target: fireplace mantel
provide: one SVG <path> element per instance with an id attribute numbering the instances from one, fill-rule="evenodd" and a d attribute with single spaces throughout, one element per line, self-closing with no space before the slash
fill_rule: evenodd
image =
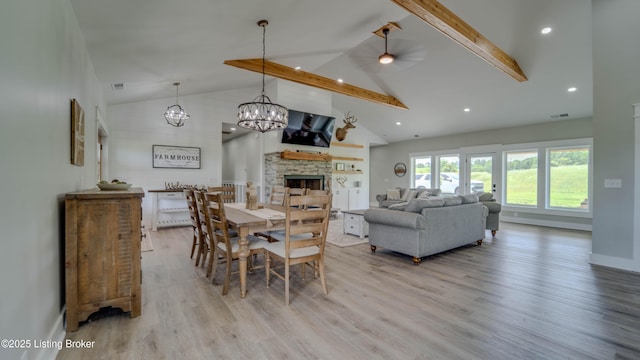
<path id="1" fill-rule="evenodd" d="M 327 153 L 310 153 L 304 152 L 288 151 L 284 150 L 286 151 L 281 152 L 281 159 L 296 160 L 321 161 L 328 162 L 332 161 L 332 156 Z"/>

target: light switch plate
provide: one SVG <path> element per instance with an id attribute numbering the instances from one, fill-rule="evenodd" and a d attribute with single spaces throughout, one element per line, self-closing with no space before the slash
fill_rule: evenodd
<path id="1" fill-rule="evenodd" d="M 621 188 L 621 179 L 605 179 L 604 183 L 604 187 L 607 188 Z"/>

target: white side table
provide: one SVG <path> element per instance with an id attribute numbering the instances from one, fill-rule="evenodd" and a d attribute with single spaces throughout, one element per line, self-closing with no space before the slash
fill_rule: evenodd
<path id="1" fill-rule="evenodd" d="M 350 234 L 358 236 L 361 238 L 368 236 L 369 227 L 367 223 L 364 218 L 364 212 L 367 210 L 347 210 L 343 212 L 343 234 Z"/>

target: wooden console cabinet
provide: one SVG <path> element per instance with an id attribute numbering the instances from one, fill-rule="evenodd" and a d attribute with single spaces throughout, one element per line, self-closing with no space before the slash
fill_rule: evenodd
<path id="1" fill-rule="evenodd" d="M 140 187 L 121 191 L 103 191 L 96 189 L 65 194 L 65 268 L 67 320 L 67 331 L 77 331 L 79 321 L 84 321 L 93 313 L 105 307 L 116 307 L 130 313 L 131 317 L 141 316 L 141 231 L 142 209 L 141 202 L 144 192 Z"/>

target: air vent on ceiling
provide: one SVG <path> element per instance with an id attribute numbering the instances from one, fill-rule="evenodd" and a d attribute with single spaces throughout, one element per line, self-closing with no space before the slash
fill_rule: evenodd
<path id="1" fill-rule="evenodd" d="M 124 83 L 115 83 L 113 84 L 112 85 L 112 89 L 115 91 L 123 90 L 124 88 Z"/>
<path id="2" fill-rule="evenodd" d="M 569 114 L 567 113 L 563 113 L 561 114 L 551 115 L 550 117 L 553 119 L 569 117 Z"/>
<path id="3" fill-rule="evenodd" d="M 227 131 L 223 130 L 222 133 L 222 134 L 226 135 L 231 134 L 233 133 L 231 131 Z"/>

